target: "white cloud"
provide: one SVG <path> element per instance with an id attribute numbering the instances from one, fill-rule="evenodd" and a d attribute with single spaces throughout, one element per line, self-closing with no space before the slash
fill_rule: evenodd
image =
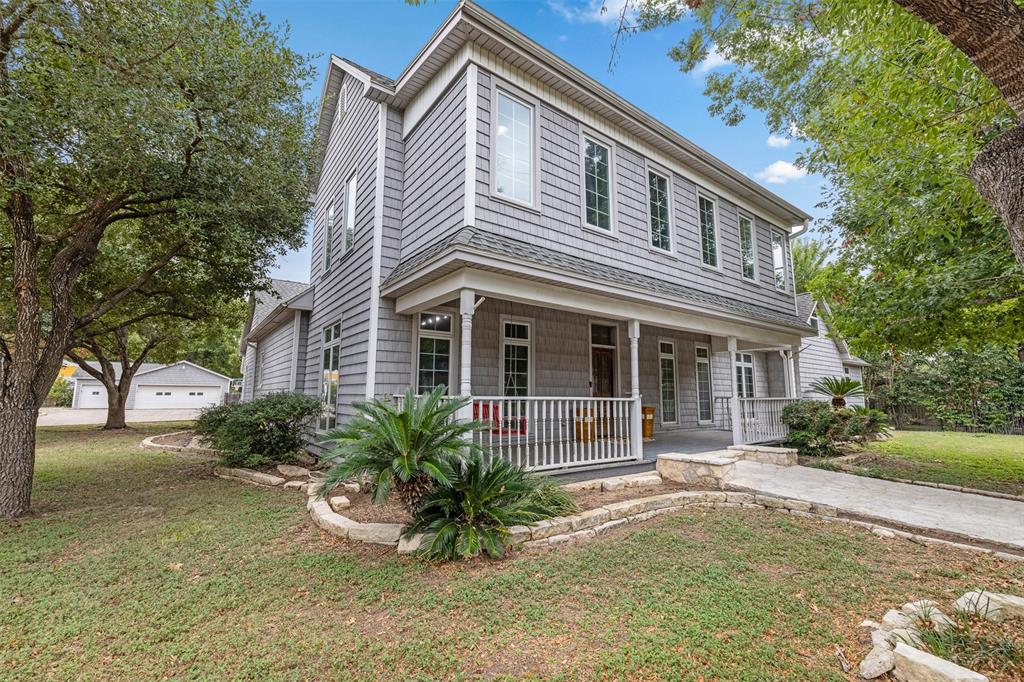
<path id="1" fill-rule="evenodd" d="M 757 174 L 758 179 L 770 184 L 784 184 L 791 181 L 800 179 L 806 176 L 807 171 L 787 161 L 779 160 L 774 162 Z"/>
<path id="2" fill-rule="evenodd" d="M 569 38 L 567 34 L 560 34 L 558 37 L 558 41 L 561 43 L 566 43 L 569 39 Z"/>
<path id="3" fill-rule="evenodd" d="M 713 46 L 707 57 L 696 66 L 695 72 L 699 74 L 704 74 L 717 68 L 724 66 L 731 65 L 731 61 L 718 51 L 717 46 Z"/>
<path id="4" fill-rule="evenodd" d="M 592 23 L 598 23 L 606 25 L 618 25 L 624 7 L 630 0 L 585 0 L 581 2 L 577 0 L 548 0 L 548 6 L 557 14 L 569 22 Z M 632 7 L 627 10 L 626 17 L 628 22 L 635 16 L 635 11 Z"/>
<path id="5" fill-rule="evenodd" d="M 788 137 L 773 134 L 772 132 L 767 139 L 767 146 L 775 148 L 784 148 L 788 146 L 791 141 Z"/>

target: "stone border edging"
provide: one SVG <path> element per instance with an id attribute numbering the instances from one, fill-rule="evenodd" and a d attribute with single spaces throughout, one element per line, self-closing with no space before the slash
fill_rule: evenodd
<path id="1" fill-rule="evenodd" d="M 156 435 L 144 438 L 140 445 L 141 448 L 163 451 L 177 451 L 188 452 L 206 455 L 219 456 L 219 452 L 215 450 L 206 448 L 194 448 L 187 446 L 182 446 L 156 443 L 155 439 L 187 433 L 191 432 L 191 429 Z"/>

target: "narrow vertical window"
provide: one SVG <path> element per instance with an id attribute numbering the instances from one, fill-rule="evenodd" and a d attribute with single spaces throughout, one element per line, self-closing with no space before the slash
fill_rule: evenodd
<path id="1" fill-rule="evenodd" d="M 585 225 L 607 231 L 612 230 L 611 201 L 611 152 L 609 147 L 588 138 L 584 138 L 584 160 L 583 164 L 584 182 L 584 219 Z"/>
<path id="2" fill-rule="evenodd" d="M 503 322 L 503 328 L 502 375 L 503 395 L 510 397 L 529 396 L 530 390 L 530 324 L 521 322 Z"/>
<path id="3" fill-rule="evenodd" d="M 773 229 L 771 234 L 772 246 L 772 253 L 774 273 L 774 279 L 776 288 L 782 290 L 786 288 L 785 240 L 781 233 Z"/>
<path id="4" fill-rule="evenodd" d="M 497 96 L 494 193 L 528 204 L 533 204 L 533 178 L 534 158 L 533 107 L 499 90 Z"/>
<path id="5" fill-rule="evenodd" d="M 667 178 L 655 172 L 649 172 L 649 201 L 651 236 L 651 245 L 655 248 L 665 251 L 671 251 L 671 238 L 669 196 L 669 182 Z"/>
<path id="6" fill-rule="evenodd" d="M 354 239 L 356 204 L 357 182 L 356 176 L 354 173 L 347 183 L 346 196 L 345 223 L 345 249 L 346 253 L 352 247 Z"/>
<path id="7" fill-rule="evenodd" d="M 698 201 L 702 261 L 704 265 L 718 268 L 717 235 L 715 208 L 715 201 L 700 195 Z"/>
<path id="8" fill-rule="evenodd" d="M 711 360 L 710 349 L 705 346 L 695 346 L 696 360 L 696 371 L 698 422 L 707 423 L 713 421 L 712 381 Z"/>
<path id="9" fill-rule="evenodd" d="M 753 355 L 748 353 L 736 353 L 736 384 L 738 397 L 743 398 L 755 398 Z"/>
<path id="10" fill-rule="evenodd" d="M 740 214 L 739 223 L 740 243 L 742 274 L 745 279 L 755 280 L 756 276 L 756 251 L 755 232 L 753 220 L 746 215 Z"/>
<path id="11" fill-rule="evenodd" d="M 438 313 L 424 313 L 420 315 L 417 373 L 417 394 L 425 394 L 442 385 L 450 387 L 451 350 L 452 342 L 452 319 L 450 315 Z"/>
<path id="12" fill-rule="evenodd" d="M 337 421 L 337 410 L 340 364 L 341 336 L 341 323 L 336 323 L 323 329 L 321 395 L 321 413 L 318 423 L 318 429 L 322 431 L 335 428 Z"/>
<path id="13" fill-rule="evenodd" d="M 677 404 L 676 376 L 674 344 L 670 342 L 659 342 L 659 353 L 661 388 L 661 420 L 663 424 L 673 424 L 678 421 Z"/>
<path id="14" fill-rule="evenodd" d="M 327 212 L 324 239 L 324 271 L 329 270 L 332 262 L 333 248 L 334 224 L 334 207 L 332 203 L 328 208 Z"/>

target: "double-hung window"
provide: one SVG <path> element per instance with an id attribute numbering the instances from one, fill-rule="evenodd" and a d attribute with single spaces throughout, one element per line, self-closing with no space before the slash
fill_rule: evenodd
<path id="1" fill-rule="evenodd" d="M 739 228 L 742 276 L 746 279 L 751 280 L 756 280 L 756 233 L 753 219 L 745 214 L 739 213 Z"/>
<path id="2" fill-rule="evenodd" d="M 741 398 L 751 398 L 755 397 L 755 390 L 753 356 L 749 353 L 735 353 L 736 365 L 736 377 L 737 395 Z"/>
<path id="3" fill-rule="evenodd" d="M 324 238 L 324 271 L 330 270 L 332 262 L 333 250 L 334 229 L 335 215 L 333 202 L 327 209 Z"/>
<path id="4" fill-rule="evenodd" d="M 423 313 L 419 316 L 417 372 L 417 394 L 425 394 L 431 392 L 437 386 L 451 386 L 450 379 L 452 336 L 452 315 L 440 313 Z"/>
<path id="5" fill-rule="evenodd" d="M 584 225 L 604 231 L 612 232 L 612 187 L 611 174 L 612 152 L 609 146 L 589 137 L 583 136 L 583 147 Z"/>
<path id="6" fill-rule="evenodd" d="M 670 201 L 670 183 L 668 177 L 653 171 L 648 171 L 649 210 L 650 214 L 651 246 L 657 249 L 668 252 L 672 251 L 671 238 Z"/>
<path id="7" fill-rule="evenodd" d="M 534 204 L 534 107 L 499 89 L 496 93 L 496 118 L 494 170 L 494 194 L 530 205 Z"/>
<path id="8" fill-rule="evenodd" d="M 714 200 L 703 195 L 698 195 L 698 206 L 702 263 L 707 266 L 717 268 L 719 264 L 718 251 L 716 205 Z"/>
<path id="9" fill-rule="evenodd" d="M 345 226 L 345 252 L 348 252 L 352 247 L 354 239 L 356 206 L 357 178 L 354 173 L 348 181 L 346 191 Z"/>
<path id="10" fill-rule="evenodd" d="M 673 424 L 678 421 L 676 379 L 676 369 L 674 347 L 672 342 L 660 341 L 659 346 L 660 380 L 661 408 L 661 420 L 663 424 Z"/>
<path id="11" fill-rule="evenodd" d="M 782 290 L 786 289 L 786 270 L 785 239 L 781 233 L 776 230 L 772 230 L 771 234 L 772 254 L 774 274 L 774 280 L 776 288 Z"/>
<path id="12" fill-rule="evenodd" d="M 322 431 L 334 428 L 337 422 L 337 404 L 340 373 L 341 325 L 339 322 L 323 328 L 322 356 L 321 401 L 321 413 L 318 423 L 318 429 Z"/>
<path id="13" fill-rule="evenodd" d="M 710 349 L 706 346 L 695 346 L 696 364 L 695 373 L 696 377 L 698 422 L 703 423 L 713 422 L 712 378 L 711 359 Z"/>
<path id="14" fill-rule="evenodd" d="M 531 331 L 529 322 L 507 320 L 502 322 L 502 334 L 503 338 L 502 351 L 502 384 L 503 395 L 509 397 L 521 397 L 530 395 L 530 347 Z"/>

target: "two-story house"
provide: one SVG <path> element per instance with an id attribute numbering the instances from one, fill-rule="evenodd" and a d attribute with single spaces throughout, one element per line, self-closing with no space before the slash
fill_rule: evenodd
<path id="1" fill-rule="evenodd" d="M 478 6 L 462 1 L 400 75 L 393 80 L 337 56 L 330 59 L 319 110 L 320 178 L 315 197 L 310 285 L 257 301 L 245 339 L 245 398 L 276 390 L 300 390 L 321 396 L 325 409 L 318 428 L 328 429 L 348 418 L 356 401 L 446 385 L 450 394 L 472 396 L 472 416 L 490 425 L 478 435 L 491 450 L 542 470 L 642 458 L 641 409 L 653 410 L 655 442 L 683 444 L 699 430 L 718 430 L 718 443 L 763 442 L 782 436 L 779 415 L 784 404 L 798 395 L 800 338 L 815 332 L 797 313 L 789 241 L 806 226 L 809 215 L 762 187 Z"/>
<path id="2" fill-rule="evenodd" d="M 827 397 L 815 392 L 812 386 L 816 380 L 827 377 L 849 377 L 858 381 L 863 380 L 863 368 L 871 366 L 866 361 L 850 353 L 849 347 L 844 339 L 829 328 L 827 320 L 831 318 L 831 310 L 825 301 L 815 301 L 809 292 L 797 296 L 798 312 L 801 318 L 807 321 L 816 331 L 815 335 L 803 339 L 799 355 L 801 361 L 800 386 L 803 397 L 816 400 L 825 400 Z M 863 396 L 846 398 L 850 405 L 865 406 L 865 400 Z"/>

